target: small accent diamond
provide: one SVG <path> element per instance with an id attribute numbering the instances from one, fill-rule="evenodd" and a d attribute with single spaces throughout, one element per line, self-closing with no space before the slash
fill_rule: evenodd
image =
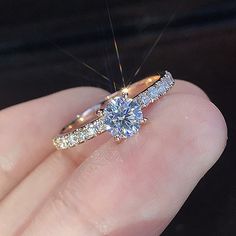
<path id="1" fill-rule="evenodd" d="M 168 85 L 172 86 L 174 84 L 174 80 L 172 76 L 169 72 L 166 72 L 165 77 L 164 75 L 164 79 L 168 84 Z"/>
<path id="2" fill-rule="evenodd" d="M 86 138 L 85 135 L 84 131 L 82 128 L 78 130 L 78 135 L 79 141 L 80 143 L 84 142 Z"/>
<path id="3" fill-rule="evenodd" d="M 153 100 L 157 99 L 159 94 L 158 95 L 158 90 L 156 86 L 153 86 L 149 88 L 147 92 L 148 96 Z"/>
<path id="4" fill-rule="evenodd" d="M 143 108 L 144 107 L 145 107 L 149 105 L 150 102 L 151 104 L 151 99 L 148 94 L 149 93 L 143 92 L 144 93 L 140 94 L 139 100 L 141 101 L 139 101 Z"/>
<path id="5" fill-rule="evenodd" d="M 105 131 L 105 127 L 104 124 L 103 119 L 99 118 L 101 119 L 99 119 L 94 122 L 94 126 L 96 130 L 96 133 L 101 133 Z"/>
<path id="6" fill-rule="evenodd" d="M 87 139 L 89 139 L 95 136 L 96 134 L 96 129 L 94 125 L 92 124 L 85 126 L 84 132 L 86 140 Z"/>
<path id="7" fill-rule="evenodd" d="M 60 137 L 55 141 L 56 145 L 62 149 L 66 149 L 68 146 L 68 142 L 67 138 L 69 137 L 66 136 L 64 137 Z"/>
<path id="8" fill-rule="evenodd" d="M 79 138 L 78 133 L 77 131 L 72 132 L 74 133 L 69 134 L 68 141 L 69 146 L 73 146 L 77 144 L 79 142 Z"/>
<path id="9" fill-rule="evenodd" d="M 166 85 L 167 84 L 163 83 L 163 81 L 159 81 L 155 84 L 157 84 L 158 94 L 160 96 L 161 96 L 166 93 L 167 89 L 166 90 Z"/>

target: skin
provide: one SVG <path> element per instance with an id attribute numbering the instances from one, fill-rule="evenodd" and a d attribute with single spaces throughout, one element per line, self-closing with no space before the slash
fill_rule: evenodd
<path id="1" fill-rule="evenodd" d="M 0 112 L 0 212 L 0 235 L 5 236 L 69 236 L 87 235 L 96 236 L 104 235 L 117 236 L 159 235 L 165 228 L 176 214 L 197 183 L 219 158 L 225 147 L 227 136 L 226 124 L 221 113 L 209 100 L 205 93 L 194 85 L 187 82 L 178 80 L 172 90 L 159 101 L 148 107 L 144 112 L 149 121 L 143 125 L 139 133 L 125 142 L 118 144 L 106 133 L 78 147 L 65 151 L 56 151 L 52 145 L 51 138 L 58 133 L 60 129 L 78 113 L 96 102 L 108 93 L 104 90 L 86 87 L 67 90 L 42 98 L 8 108 Z"/>

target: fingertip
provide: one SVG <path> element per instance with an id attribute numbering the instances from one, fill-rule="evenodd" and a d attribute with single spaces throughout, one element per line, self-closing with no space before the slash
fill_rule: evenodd
<path id="1" fill-rule="evenodd" d="M 182 80 L 176 80 L 175 86 L 173 88 L 170 92 L 170 94 L 188 94 L 198 96 L 205 99 L 209 100 L 209 98 L 205 92 L 198 86 L 188 81 Z"/>
<path id="2" fill-rule="evenodd" d="M 203 129 L 205 133 L 205 136 L 203 133 L 202 149 L 207 151 L 206 152 L 205 157 L 209 161 L 205 161 L 206 165 L 202 175 L 204 175 L 207 170 L 210 169 L 221 156 L 226 146 L 228 137 L 227 134 L 227 125 L 223 115 L 216 105 L 211 102 L 211 101 L 204 100 L 200 102 L 202 102 L 202 106 L 205 106 L 206 115 L 205 121 L 203 121 Z"/>

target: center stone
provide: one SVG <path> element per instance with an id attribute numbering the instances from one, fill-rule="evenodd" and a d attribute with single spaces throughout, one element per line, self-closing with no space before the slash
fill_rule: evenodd
<path id="1" fill-rule="evenodd" d="M 104 123 L 107 129 L 111 134 L 112 136 L 120 138 L 127 138 L 137 133 L 140 128 L 143 117 L 142 111 L 140 106 L 137 102 L 130 98 L 128 98 L 117 96 L 109 101 L 109 102 L 106 106 L 103 113 L 104 117 Z"/>

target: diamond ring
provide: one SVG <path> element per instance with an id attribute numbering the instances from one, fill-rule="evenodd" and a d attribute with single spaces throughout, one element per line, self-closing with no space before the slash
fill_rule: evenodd
<path id="1" fill-rule="evenodd" d="M 88 109 L 78 116 L 68 125 L 63 128 L 60 134 L 53 139 L 53 143 L 57 149 L 67 149 L 75 146 L 93 138 L 106 131 L 107 131 L 114 137 L 116 141 L 121 141 L 122 139 L 126 139 L 137 133 L 140 129 L 141 125 L 147 121 L 143 114 L 143 108 L 147 107 L 150 104 L 157 100 L 167 92 L 175 83 L 171 74 L 167 70 L 163 76 L 159 75 L 150 76 L 106 97 L 105 100 Z"/>

